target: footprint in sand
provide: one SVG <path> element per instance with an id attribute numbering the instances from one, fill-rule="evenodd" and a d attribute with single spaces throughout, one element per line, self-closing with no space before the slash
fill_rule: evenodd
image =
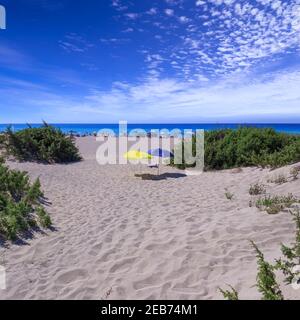
<path id="1" fill-rule="evenodd" d="M 84 280 L 88 277 L 88 273 L 86 270 L 80 269 L 73 269 L 75 270 L 70 270 L 65 272 L 61 272 L 56 279 L 56 284 L 69 284 L 75 282 Z"/>
<path id="2" fill-rule="evenodd" d="M 111 268 L 109 272 L 111 273 L 124 272 L 128 271 L 133 265 L 136 259 L 137 258 L 127 258 L 129 259 L 124 259 L 114 264 Z"/>

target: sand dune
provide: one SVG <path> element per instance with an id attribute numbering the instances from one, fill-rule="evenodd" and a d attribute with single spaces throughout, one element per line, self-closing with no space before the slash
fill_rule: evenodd
<path id="1" fill-rule="evenodd" d="M 255 255 L 249 243 L 250 238 L 266 253 L 267 260 L 280 256 L 279 248 L 281 242 L 290 243 L 294 235 L 294 225 L 288 213 L 269 215 L 249 206 L 250 197 L 248 190 L 250 185 L 259 181 L 266 184 L 269 193 L 282 195 L 290 192 L 300 197 L 300 180 L 280 185 L 267 183 L 268 178 L 282 171 L 289 171 L 288 167 L 271 172 L 255 168 L 247 168 L 237 173 L 233 170 L 206 173 L 194 176 L 168 175 L 166 179 L 155 181 L 143 180 L 134 176 L 136 168 L 128 165 L 120 166 L 109 165 L 99 166 L 95 160 L 96 143 L 92 137 L 78 139 L 78 144 L 85 160 L 80 163 L 68 165 L 48 165 L 9 162 L 10 167 L 28 171 L 32 178 L 40 177 L 45 194 L 51 203 L 48 209 L 57 230 L 35 235 L 34 239 L 28 239 L 24 245 L 10 245 L 6 248 L 0 247 L 0 254 L 7 271 L 7 290 L 0 290 L 0 299 L 99 299 L 103 298 L 114 299 L 223 299 L 217 288 L 230 284 L 237 288 L 242 299 L 256 299 L 260 297 L 255 288 L 256 264 Z M 284 293 L 290 298 L 299 298 L 299 292 L 287 287 Z M 235 195 L 231 202 L 225 198 L 225 187 Z M 164 167 L 162 172 L 177 173 L 175 169 Z M 143 171 L 151 173 L 151 169 L 144 167 Z"/>

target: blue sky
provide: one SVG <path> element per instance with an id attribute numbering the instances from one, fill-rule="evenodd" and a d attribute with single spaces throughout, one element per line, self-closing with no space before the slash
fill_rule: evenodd
<path id="1" fill-rule="evenodd" d="M 300 0 L 144 0 L 84 0 L 0 0 L 0 4 L 6 8 L 7 20 L 7 30 L 0 30 L 0 123 L 39 122 L 44 119 L 50 122 L 108 123 L 123 120 L 137 122 L 300 122 Z"/>

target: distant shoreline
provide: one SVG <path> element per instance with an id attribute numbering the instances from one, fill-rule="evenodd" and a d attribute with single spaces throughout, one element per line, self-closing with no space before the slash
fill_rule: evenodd
<path id="1" fill-rule="evenodd" d="M 162 130 L 166 129 L 170 131 L 177 129 L 182 131 L 186 129 L 194 131 L 198 129 L 203 129 L 207 131 L 222 129 L 236 129 L 241 126 L 247 126 L 261 128 L 272 128 L 277 131 L 286 133 L 291 134 L 300 134 L 300 123 L 291 124 L 279 123 L 209 123 L 194 123 L 178 124 L 174 123 L 170 124 L 134 124 L 130 123 L 128 126 L 128 132 L 135 129 L 140 129 L 145 130 L 148 134 L 152 130 Z M 68 134 L 72 133 L 75 135 L 83 136 L 94 135 L 100 130 L 106 129 L 111 130 L 116 134 L 119 134 L 119 124 L 72 124 L 56 123 L 51 125 L 61 129 L 64 133 Z M 24 123 L 25 124 L 10 124 L 12 126 L 13 130 L 21 130 L 27 128 L 28 124 Z M 4 131 L 10 125 L 8 124 L 0 124 L 0 133 Z M 38 127 L 43 124 L 30 124 L 33 127 Z"/>

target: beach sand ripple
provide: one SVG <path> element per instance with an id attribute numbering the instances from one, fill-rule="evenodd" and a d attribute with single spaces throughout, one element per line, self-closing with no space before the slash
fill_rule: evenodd
<path id="1" fill-rule="evenodd" d="M 256 266 L 255 254 L 248 241 L 253 239 L 265 253 L 268 260 L 279 257 L 280 242 L 290 243 L 294 234 L 294 225 L 288 213 L 269 215 L 249 206 L 249 185 L 259 181 L 266 182 L 271 173 L 267 170 L 247 168 L 237 173 L 231 170 L 205 173 L 201 175 L 172 178 L 157 181 L 143 180 L 134 176 L 136 168 L 132 166 L 99 166 L 95 160 L 96 143 L 92 137 L 78 139 L 78 143 L 85 160 L 80 163 L 65 165 L 47 165 L 27 163 L 9 163 L 10 167 L 28 171 L 32 179 L 40 177 L 46 196 L 52 204 L 48 208 L 56 229 L 45 234 L 37 234 L 24 245 L 11 245 L 7 248 L 0 248 L 7 272 L 7 290 L 0 291 L 0 299 L 203 299 L 223 299 L 217 289 L 230 284 L 240 291 L 241 299 L 256 299 L 260 297 L 255 288 Z M 281 185 L 268 184 L 268 191 L 275 194 L 294 194 L 300 197 L 300 180 Z M 231 202 L 225 198 L 225 187 L 235 195 Z M 298 293 L 288 288 L 285 293 L 291 298 L 296 298 Z M 175 169 L 166 167 L 161 171 L 177 173 Z M 149 173 L 156 170 L 145 167 L 144 171 Z"/>

